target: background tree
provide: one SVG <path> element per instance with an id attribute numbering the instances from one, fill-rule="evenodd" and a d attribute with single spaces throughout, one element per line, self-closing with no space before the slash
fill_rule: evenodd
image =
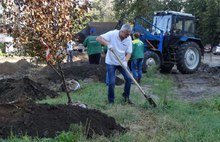
<path id="1" fill-rule="evenodd" d="M 44 60 L 47 59 L 47 63 L 59 74 L 65 87 L 68 98 L 68 104 L 72 103 L 69 93 L 66 87 L 65 79 L 64 74 L 61 67 L 62 62 L 65 57 L 65 53 L 63 52 L 67 42 L 72 39 L 78 30 L 79 30 L 82 23 L 87 18 L 85 15 L 87 12 L 89 5 L 88 1 L 82 4 L 77 1 L 73 0 L 18 0 L 11 4 L 12 3 L 5 2 L 6 8 L 10 9 L 11 16 L 14 17 L 14 21 L 11 21 L 10 25 L 11 25 L 13 37 L 14 37 L 17 44 L 21 44 L 27 53 L 31 56 L 36 56 L 40 59 Z M 17 9 L 13 7 L 16 5 Z"/>
<path id="2" fill-rule="evenodd" d="M 159 2 L 163 5 L 161 7 L 162 9 L 160 10 L 165 10 L 178 11 L 182 11 L 184 7 L 185 3 L 185 1 L 183 0 L 162 0 Z"/>
<path id="3" fill-rule="evenodd" d="M 220 1 L 218 0 L 206 0 L 202 1 L 198 0 L 187 0 L 186 3 L 185 11 L 191 13 L 197 17 L 197 26 L 196 28 L 198 32 L 198 35 L 200 35 L 204 44 L 208 43 L 212 43 L 214 45 L 218 44 L 220 41 Z"/>
<path id="4" fill-rule="evenodd" d="M 120 20 L 129 18 L 131 14 L 131 6 L 133 2 L 132 0 L 116 0 L 112 1 L 114 2 L 113 10 L 115 11 L 115 15 L 116 19 Z"/>
<path id="5" fill-rule="evenodd" d="M 147 18 L 148 20 L 152 20 L 153 16 L 155 11 L 168 10 L 179 11 L 183 8 L 184 4 L 183 0 L 114 0 L 114 8 L 115 14 L 117 19 L 132 19 L 138 16 L 141 16 Z"/>
<path id="6" fill-rule="evenodd" d="M 92 9 L 93 17 L 95 21 L 107 22 L 114 21 L 115 19 L 115 15 L 113 11 L 113 0 L 107 0 L 109 1 L 101 0 L 93 0 L 92 3 Z"/>
<path id="7" fill-rule="evenodd" d="M 180 11 L 190 13 L 197 17 L 196 26 L 197 35 L 201 37 L 203 44 L 210 43 L 214 45 L 218 44 L 220 41 L 220 1 L 218 0 L 202 0 L 204 1 L 198 0 L 114 0 L 114 9 L 116 17 L 116 19 L 124 19 L 124 22 L 127 22 L 128 20 L 133 18 L 137 16 L 141 16 L 144 17 L 149 20 L 152 21 L 153 13 L 155 11 L 165 10 Z"/>

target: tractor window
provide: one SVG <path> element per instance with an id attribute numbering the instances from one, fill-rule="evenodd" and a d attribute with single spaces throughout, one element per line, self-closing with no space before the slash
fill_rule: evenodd
<path id="1" fill-rule="evenodd" d="M 192 20 L 185 20 L 184 27 L 184 34 L 190 36 L 194 35 L 194 21 Z"/>
<path id="2" fill-rule="evenodd" d="M 166 15 L 164 16 L 155 16 L 154 19 L 153 24 L 157 26 L 159 29 L 163 30 L 164 34 L 166 31 L 166 33 L 170 33 L 172 18 L 171 15 Z M 154 27 L 153 26 L 153 30 L 152 28 L 154 34 L 160 34 L 160 31 Z"/>
<path id="3" fill-rule="evenodd" d="M 174 29 L 176 34 L 181 34 L 182 32 L 183 23 L 183 19 L 179 19 L 176 21 L 176 25 Z"/>

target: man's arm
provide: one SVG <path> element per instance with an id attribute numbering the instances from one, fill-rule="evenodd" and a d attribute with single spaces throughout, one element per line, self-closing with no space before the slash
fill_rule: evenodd
<path id="1" fill-rule="evenodd" d="M 131 53 L 127 53 L 126 56 L 126 62 L 128 62 L 131 56 Z"/>
<path id="2" fill-rule="evenodd" d="M 109 42 L 104 39 L 103 37 L 99 36 L 95 39 L 100 43 L 100 44 L 105 46 L 109 45 Z"/>
<path id="3" fill-rule="evenodd" d="M 84 46 L 87 47 L 87 42 L 88 38 L 86 38 L 83 43 Z"/>

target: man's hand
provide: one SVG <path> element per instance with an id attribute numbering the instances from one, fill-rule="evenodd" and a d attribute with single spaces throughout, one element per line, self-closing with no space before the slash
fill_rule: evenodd
<path id="1" fill-rule="evenodd" d="M 122 65 L 127 68 L 127 64 L 128 64 L 125 60 L 124 62 L 123 60 Z"/>
<path id="2" fill-rule="evenodd" d="M 108 50 L 112 51 L 113 50 L 113 46 L 110 44 L 107 45 L 108 49 Z"/>

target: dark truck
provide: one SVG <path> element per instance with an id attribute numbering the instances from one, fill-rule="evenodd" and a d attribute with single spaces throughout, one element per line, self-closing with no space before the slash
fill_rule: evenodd
<path id="1" fill-rule="evenodd" d="M 85 28 L 83 30 L 76 34 L 76 38 L 77 38 L 79 43 L 83 43 L 83 42 L 87 36 L 91 35 L 90 34 L 91 29 L 95 29 L 95 32 L 93 34 L 94 36 L 98 36 L 107 32 L 115 29 L 118 23 L 116 22 L 89 22 Z"/>

